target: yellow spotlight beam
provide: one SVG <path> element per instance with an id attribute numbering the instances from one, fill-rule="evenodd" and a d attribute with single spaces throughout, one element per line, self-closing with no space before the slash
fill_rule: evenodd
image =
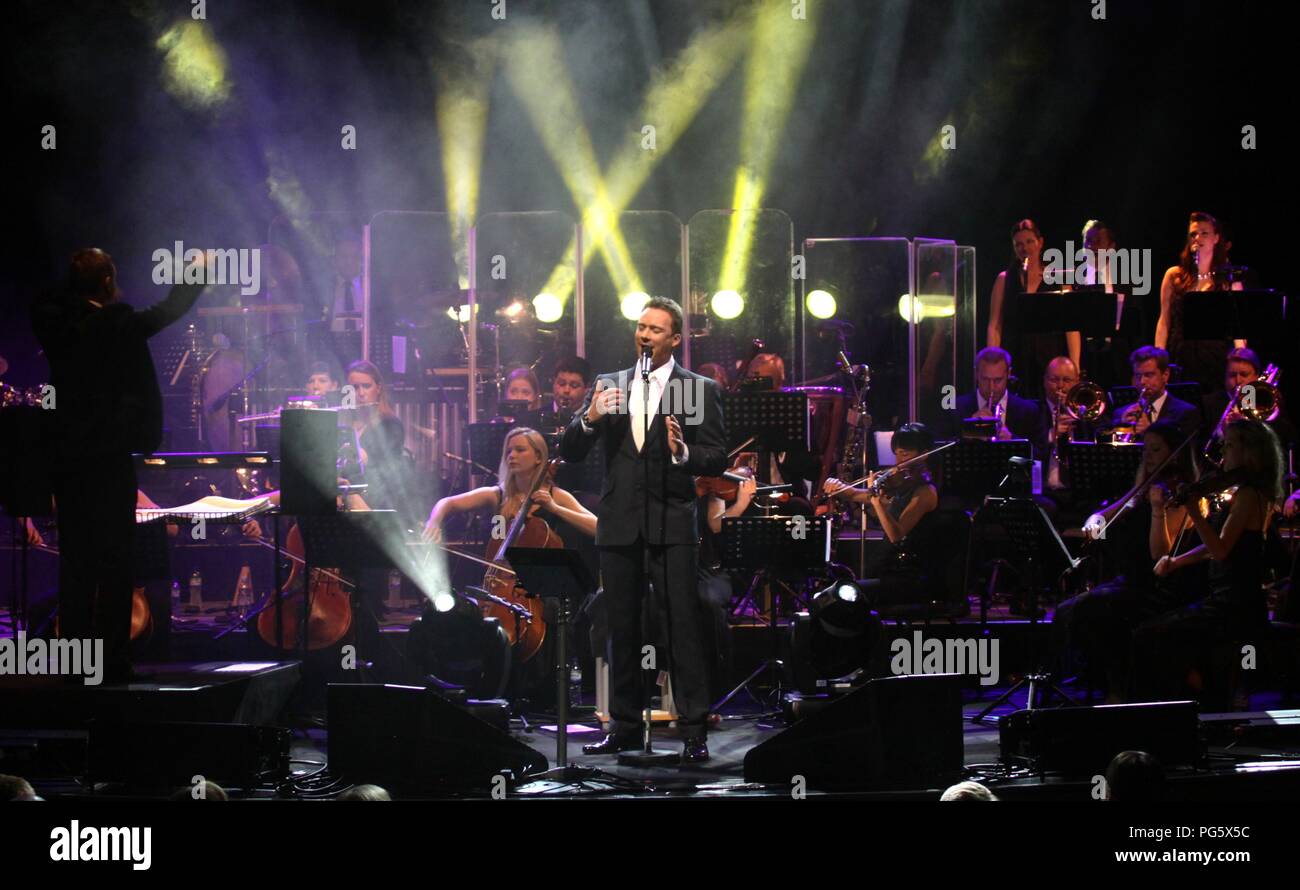
<path id="1" fill-rule="evenodd" d="M 163 55 L 163 68 L 164 82 L 168 91 L 185 105 L 193 109 L 205 109 L 214 110 L 225 103 L 231 92 L 232 84 L 228 77 L 228 65 L 226 55 L 205 21 L 187 19 L 165 29 L 155 42 L 155 46 Z"/>
<path id="2" fill-rule="evenodd" d="M 548 153 L 581 211 L 584 225 L 591 227 L 591 239 L 602 253 L 617 287 L 622 290 L 642 288 L 625 242 L 617 228 L 616 215 L 610 212 L 611 206 L 592 144 L 562 57 L 562 48 L 557 32 L 551 27 L 530 25 L 519 28 L 506 54 L 506 72 L 513 89 L 520 98 Z M 557 269 L 543 289 L 564 299 L 572 292 L 574 271 Z"/>
<path id="3" fill-rule="evenodd" d="M 434 74 L 436 86 L 436 117 L 441 147 L 441 158 L 451 230 L 452 248 L 457 261 L 462 287 L 468 287 L 467 232 L 476 220 L 480 189 L 483 152 L 489 105 L 489 91 L 498 56 L 496 41 L 484 38 L 467 47 L 463 65 L 456 67 L 437 65 Z"/>
<path id="4" fill-rule="evenodd" d="M 724 23 L 703 29 L 671 64 L 655 72 L 641 107 L 634 120 L 642 126 L 655 126 L 655 149 L 642 149 L 640 139 L 631 140 L 613 158 L 604 177 L 608 207 L 601 212 L 617 217 L 634 198 L 660 159 L 666 155 L 689 126 L 710 96 L 729 74 L 743 53 L 751 25 L 749 16 L 739 16 Z M 552 275 L 549 291 L 567 299 L 574 286 L 572 266 L 557 266 Z M 581 263 L 584 267 L 601 244 L 598 238 L 586 238 Z M 620 289 L 621 293 L 640 291 L 637 287 Z M 566 257 L 576 251 L 576 244 L 571 243 Z"/>
<path id="5" fill-rule="evenodd" d="M 755 19 L 746 70 L 744 112 L 740 144 L 741 154 L 733 197 L 733 209 L 724 254 L 718 289 L 743 291 L 754 237 L 755 211 L 761 207 L 767 182 L 792 106 L 798 83 L 813 43 L 817 27 L 812 15 L 815 4 L 807 6 L 808 19 L 794 19 L 789 4 L 773 3 L 763 6 Z"/>

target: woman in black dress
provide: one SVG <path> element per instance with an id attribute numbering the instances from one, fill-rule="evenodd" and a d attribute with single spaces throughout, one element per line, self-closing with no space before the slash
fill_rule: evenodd
<path id="1" fill-rule="evenodd" d="M 1177 265 L 1168 268 L 1163 278 L 1160 293 L 1161 304 L 1153 344 L 1168 351 L 1173 362 L 1182 368 L 1182 380 L 1200 382 L 1204 392 L 1211 392 L 1222 375 L 1225 357 L 1231 349 L 1248 345 L 1244 340 L 1231 341 L 1226 339 L 1189 339 L 1184 335 L 1183 300 L 1188 291 L 1213 291 L 1242 290 L 1241 281 L 1230 281 L 1226 272 L 1229 244 L 1223 237 L 1219 222 L 1208 213 L 1194 212 L 1189 219 L 1186 242 Z"/>
<path id="2" fill-rule="evenodd" d="M 1145 622 L 1135 633 L 1135 651 L 1145 657 L 1147 670 L 1139 672 L 1140 692 L 1145 696 L 1178 696 L 1187 693 L 1178 680 L 1190 661 L 1204 660 L 1207 649 L 1226 641 L 1244 645 L 1258 640 L 1268 621 L 1264 576 L 1269 564 L 1265 554 L 1265 539 L 1271 522 L 1284 499 L 1282 455 L 1279 440 L 1267 423 L 1240 419 L 1228 425 L 1224 441 L 1224 471 L 1240 480 L 1218 527 L 1193 506 L 1187 513 L 1202 544 L 1185 553 L 1163 557 L 1155 566 L 1155 575 L 1163 578 L 1210 559 L 1210 591 L 1191 605 Z M 1192 692 L 1201 691 L 1193 671 Z"/>
<path id="3" fill-rule="evenodd" d="M 1016 376 L 1021 383 L 1017 394 L 1031 399 L 1039 394 L 1042 377 L 1047 365 L 1055 356 L 1066 354 L 1080 367 L 1082 341 L 1079 332 L 1047 333 L 1022 332 L 1020 307 L 1029 294 L 1055 289 L 1053 285 L 1044 281 L 1045 268 L 1041 259 L 1044 243 L 1043 235 L 1033 220 L 1025 219 L 1016 223 L 1011 232 L 1015 260 L 996 279 L 991 293 L 990 312 L 986 336 L 986 346 L 999 346 L 1012 354 Z"/>

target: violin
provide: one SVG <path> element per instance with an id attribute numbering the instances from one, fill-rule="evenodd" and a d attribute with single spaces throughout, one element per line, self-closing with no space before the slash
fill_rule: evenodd
<path id="1" fill-rule="evenodd" d="M 1248 480 L 1248 473 L 1243 466 L 1231 470 L 1210 474 L 1197 481 L 1180 484 L 1169 500 L 1170 506 L 1177 507 L 1183 506 L 1190 502 L 1219 493 L 1231 488 L 1245 484 Z"/>

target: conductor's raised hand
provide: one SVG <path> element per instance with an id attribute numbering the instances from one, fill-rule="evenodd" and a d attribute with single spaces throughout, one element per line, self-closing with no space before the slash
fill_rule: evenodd
<path id="1" fill-rule="evenodd" d="M 608 414 L 620 412 L 623 408 L 625 397 L 623 390 L 614 386 L 607 380 L 601 379 L 597 381 L 594 394 L 585 416 L 588 425 L 593 425 Z"/>

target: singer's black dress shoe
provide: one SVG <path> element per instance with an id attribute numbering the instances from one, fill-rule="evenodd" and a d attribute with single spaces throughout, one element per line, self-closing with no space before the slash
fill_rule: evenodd
<path id="1" fill-rule="evenodd" d="M 706 742 L 706 736 L 702 734 L 694 736 L 689 736 L 685 739 L 681 759 L 681 763 L 700 763 L 708 761 L 710 757 Z"/>
<path id="2" fill-rule="evenodd" d="M 628 732 L 610 732 L 601 741 L 583 746 L 583 753 L 588 755 L 615 754 L 622 751 L 634 750 L 640 748 L 642 744 L 640 732 L 634 731 Z"/>

